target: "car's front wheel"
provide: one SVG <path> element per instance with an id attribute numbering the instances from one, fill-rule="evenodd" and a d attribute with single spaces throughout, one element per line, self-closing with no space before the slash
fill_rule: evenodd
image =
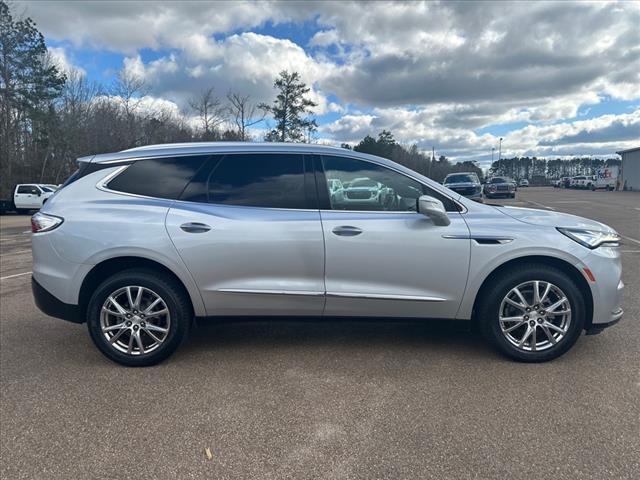
<path id="1" fill-rule="evenodd" d="M 171 355 L 178 347 L 187 335 L 193 316 L 189 300 L 180 285 L 172 278 L 159 272 L 149 270 L 137 269 L 120 272 L 105 280 L 95 291 L 90 300 L 87 311 L 88 330 L 93 341 L 103 354 L 113 361 L 128 366 L 147 366 L 159 363 Z"/>
<path id="2" fill-rule="evenodd" d="M 554 359 L 568 351 L 578 339 L 584 327 L 585 321 L 584 299 L 580 290 L 569 276 L 554 266 L 531 264 L 511 270 L 500 276 L 489 291 L 485 290 L 486 298 L 482 299 L 478 314 L 478 319 L 483 334 L 499 351 L 516 360 L 528 362 L 540 362 Z"/>

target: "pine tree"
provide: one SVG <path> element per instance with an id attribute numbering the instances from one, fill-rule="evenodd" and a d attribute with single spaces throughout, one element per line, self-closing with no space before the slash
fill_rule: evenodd
<path id="1" fill-rule="evenodd" d="M 300 76 L 297 72 L 290 73 L 286 70 L 281 72 L 279 76 L 274 82 L 274 86 L 279 92 L 273 104 L 269 105 L 263 103 L 258 106 L 267 113 L 272 115 L 277 125 L 265 136 L 265 140 L 270 142 L 279 141 L 303 142 L 306 136 L 310 137 L 311 133 L 316 130 L 317 126 L 315 120 L 308 117 L 312 110 L 317 104 L 304 96 L 311 90 L 301 81 Z"/>

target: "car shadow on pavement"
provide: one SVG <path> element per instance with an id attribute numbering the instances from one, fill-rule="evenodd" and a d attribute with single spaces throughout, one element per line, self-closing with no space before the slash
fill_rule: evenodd
<path id="1" fill-rule="evenodd" d="M 210 320 L 199 320 L 193 328 L 190 337 L 180 349 L 179 354 L 192 355 L 227 347 L 234 348 L 250 348 L 254 352 L 263 347 L 270 351 L 275 347 L 328 348 L 339 350 L 355 347 L 369 347 L 376 351 L 383 349 L 387 351 L 421 348 L 436 353 L 437 352 L 448 353 L 465 351 L 472 357 L 496 357 L 495 353 L 484 343 L 480 335 L 471 331 L 469 322 L 434 320 L 352 319 L 322 319 L 318 320 L 294 319 Z"/>

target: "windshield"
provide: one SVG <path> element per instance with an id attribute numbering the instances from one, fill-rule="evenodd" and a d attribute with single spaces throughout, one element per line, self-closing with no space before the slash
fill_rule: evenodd
<path id="1" fill-rule="evenodd" d="M 40 186 L 41 189 L 45 192 L 52 192 L 54 191 L 50 188 L 45 186 Z"/>
<path id="2" fill-rule="evenodd" d="M 508 183 L 508 179 L 504 177 L 495 177 L 491 179 L 490 183 Z"/>
<path id="3" fill-rule="evenodd" d="M 478 179 L 476 175 L 470 174 L 456 174 L 454 175 L 447 176 L 444 183 L 446 184 L 453 183 L 477 183 Z"/>

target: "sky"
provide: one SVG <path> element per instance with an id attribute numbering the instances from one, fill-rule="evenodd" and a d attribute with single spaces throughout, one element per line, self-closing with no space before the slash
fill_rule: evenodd
<path id="1" fill-rule="evenodd" d="M 56 61 L 66 70 L 76 70 L 107 87 L 121 68 L 145 80 L 150 101 L 189 115 L 187 100 L 212 85 L 221 97 L 231 90 L 250 95 L 255 102 L 272 102 L 275 95 L 273 81 L 281 70 L 297 71 L 311 88 L 310 96 L 316 103 L 317 141 L 330 144 L 355 143 L 368 134 L 375 136 L 384 129 L 390 130 L 398 141 L 459 161 L 474 160 L 487 167 L 500 148 L 503 156 L 525 155 L 542 157 L 611 156 L 618 150 L 640 146 L 640 2 L 391 2 L 155 2 L 13 1 L 15 10 L 34 19 Z M 273 123 L 267 119 L 255 133 L 257 137 Z"/>

